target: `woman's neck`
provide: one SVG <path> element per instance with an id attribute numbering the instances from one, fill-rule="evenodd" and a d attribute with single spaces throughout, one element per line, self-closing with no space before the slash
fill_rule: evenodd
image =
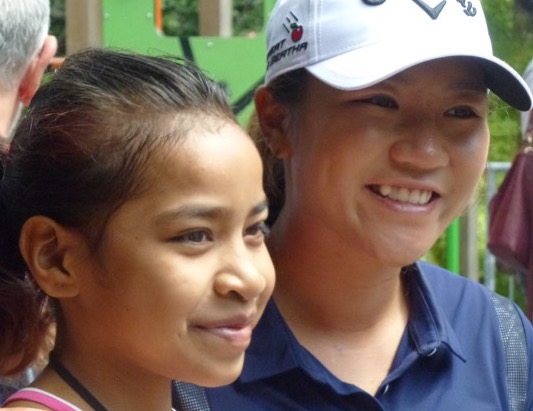
<path id="1" fill-rule="evenodd" d="M 358 250 L 357 246 L 330 238 L 323 233 L 305 232 L 282 224 L 274 226 L 268 241 L 269 250 L 276 268 L 276 287 L 274 296 L 282 312 L 290 323 L 291 313 L 298 318 L 299 323 L 308 323 L 309 327 L 365 329 L 391 317 L 392 314 L 406 309 L 406 300 L 400 275 L 401 267 L 386 266 Z"/>
<path id="2" fill-rule="evenodd" d="M 280 311 L 298 341 L 342 381 L 354 384 L 373 395 L 387 375 L 406 327 L 409 314 L 408 301 L 400 273 L 401 267 L 384 267 L 358 253 L 351 247 L 335 244 L 324 237 L 308 237 L 297 231 L 281 233 L 275 227 L 269 239 L 269 246 L 277 273 L 276 289 L 274 297 Z"/>

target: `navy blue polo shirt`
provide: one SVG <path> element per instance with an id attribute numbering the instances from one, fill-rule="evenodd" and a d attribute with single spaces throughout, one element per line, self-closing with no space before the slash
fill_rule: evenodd
<path id="1" fill-rule="evenodd" d="M 483 411 L 496 411 L 509 410 L 506 382 L 506 366 L 497 315 L 490 294 L 484 286 L 427 263 L 419 262 L 404 274 L 410 301 L 410 317 L 390 371 L 374 397 L 356 386 L 339 380 L 297 341 L 282 317 L 273 300 L 269 302 L 264 315 L 254 331 L 252 342 L 246 354 L 243 372 L 233 385 L 206 390 L 212 410 L 242 411 L 255 410 L 360 410 Z M 533 328 L 525 316 L 521 314 L 525 327 L 529 358 L 533 358 Z M 527 411 L 533 410 L 533 366 L 529 366 L 528 380 Z"/>

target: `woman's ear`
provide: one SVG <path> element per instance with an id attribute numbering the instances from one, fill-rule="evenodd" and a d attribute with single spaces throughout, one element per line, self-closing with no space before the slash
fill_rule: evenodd
<path id="1" fill-rule="evenodd" d="M 290 145 L 287 138 L 287 116 L 286 109 L 273 98 L 271 90 L 265 86 L 258 88 L 255 94 L 255 107 L 260 127 L 265 140 L 270 149 L 276 158 L 284 158 L 290 153 Z"/>
<path id="2" fill-rule="evenodd" d="M 77 296 L 79 287 L 78 274 L 76 268 L 76 261 L 79 261 L 79 247 L 82 245 L 80 235 L 64 227 L 48 217 L 42 216 L 32 216 L 23 225 L 19 241 L 19 247 L 22 255 L 31 273 L 42 290 L 52 298 L 65 298 Z"/>

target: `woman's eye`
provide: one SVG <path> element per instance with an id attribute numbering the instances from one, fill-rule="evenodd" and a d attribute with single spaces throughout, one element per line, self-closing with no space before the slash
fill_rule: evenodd
<path id="1" fill-rule="evenodd" d="M 446 114 L 447 116 L 459 118 L 466 118 L 479 117 L 479 116 L 476 111 L 472 108 L 467 106 L 458 106 L 460 107 L 455 107 L 447 111 Z"/>
<path id="2" fill-rule="evenodd" d="M 188 243 L 200 244 L 211 240 L 210 236 L 209 236 L 208 232 L 207 232 L 203 230 L 198 230 L 189 232 L 186 233 L 178 236 L 174 238 L 174 241 Z"/>
<path id="3" fill-rule="evenodd" d="M 267 236 L 268 236 L 270 230 L 264 221 L 261 222 L 253 225 L 247 228 L 245 234 L 247 236 L 259 237 L 263 238 Z"/>
<path id="4" fill-rule="evenodd" d="M 395 100 L 388 96 L 384 95 L 376 95 L 362 101 L 364 101 L 364 102 L 382 107 L 389 108 L 397 108 L 398 106 Z"/>

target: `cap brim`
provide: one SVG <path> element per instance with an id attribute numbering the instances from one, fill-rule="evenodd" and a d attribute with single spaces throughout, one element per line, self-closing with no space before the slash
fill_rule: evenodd
<path id="1" fill-rule="evenodd" d="M 529 111 L 532 107 L 532 94 L 525 80 L 506 63 L 496 58 L 490 59 L 481 58 L 483 69 L 486 77 L 487 87 L 504 101 L 521 111 Z"/>
<path id="2" fill-rule="evenodd" d="M 479 61 L 484 72 L 487 87 L 507 103 L 521 111 L 527 111 L 531 109 L 533 99 L 529 88 L 523 79 L 513 68 L 503 61 L 493 56 L 488 57 L 480 55 L 466 54 L 459 54 L 455 52 L 427 55 L 422 58 L 413 58 L 413 56 L 406 56 L 395 58 L 385 51 L 372 50 L 372 46 L 352 51 L 306 67 L 307 70 L 320 80 L 333 87 L 345 90 L 352 90 L 365 88 L 391 77 L 398 73 L 416 65 L 433 60 L 448 57 L 471 57 Z M 373 64 L 368 64 L 369 60 Z"/>

